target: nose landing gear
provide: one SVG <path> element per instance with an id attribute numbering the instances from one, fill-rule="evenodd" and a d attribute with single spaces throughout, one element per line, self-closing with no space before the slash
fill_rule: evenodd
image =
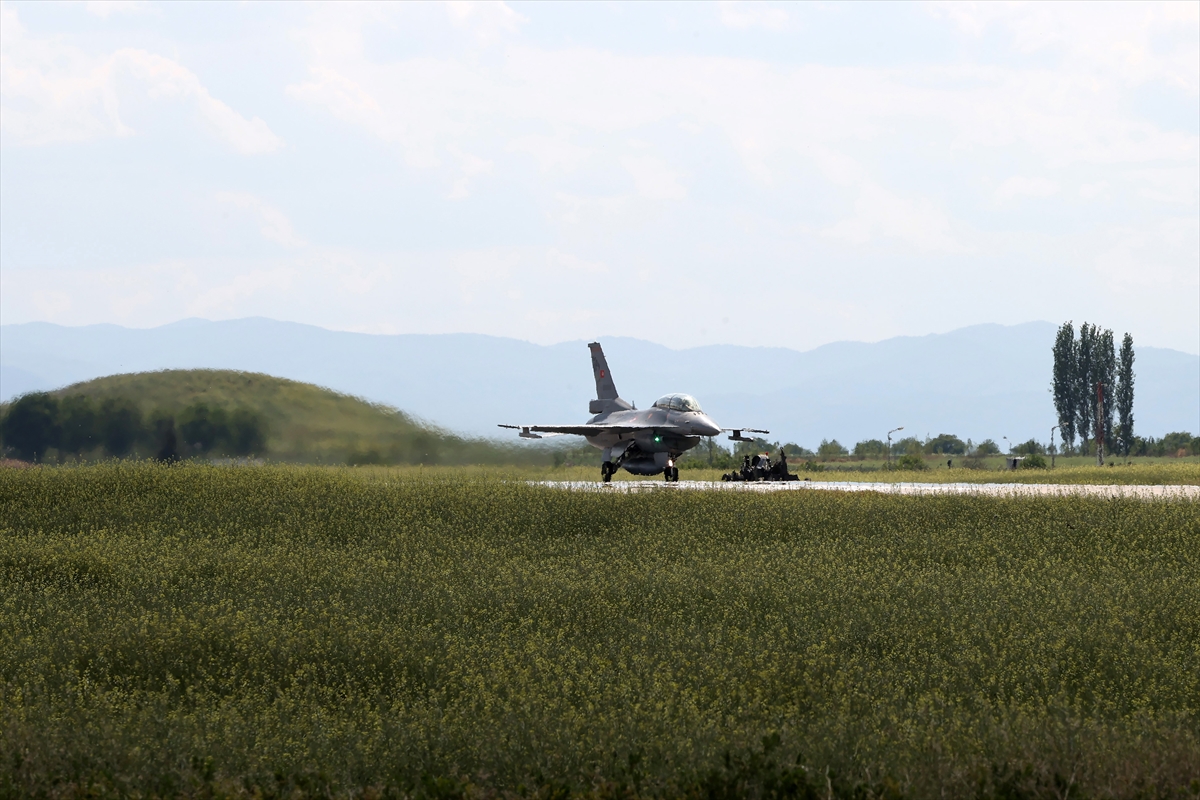
<path id="1" fill-rule="evenodd" d="M 665 482 L 678 482 L 679 478 L 679 470 L 674 464 L 674 459 L 670 459 L 664 470 Z"/>

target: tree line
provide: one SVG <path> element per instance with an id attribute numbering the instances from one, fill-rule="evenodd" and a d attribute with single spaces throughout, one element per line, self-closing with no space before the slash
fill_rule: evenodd
<path id="1" fill-rule="evenodd" d="M 1071 321 L 1059 327 L 1053 347 L 1053 369 L 1052 390 L 1059 428 L 1068 452 L 1074 450 L 1076 437 L 1080 438 L 1080 452 L 1087 453 L 1096 448 L 1107 448 L 1109 452 L 1130 455 L 1135 445 L 1133 404 L 1134 396 L 1134 352 L 1132 335 L 1124 334 L 1119 353 L 1115 350 L 1113 331 L 1083 322 L 1077 338 Z"/>
<path id="2" fill-rule="evenodd" d="M 849 449 L 837 440 L 822 440 L 815 451 L 793 443 L 781 444 L 756 437 L 752 441 L 742 442 L 730 449 L 711 439 L 704 441 L 696 449 L 687 452 L 680 463 L 685 466 L 696 468 L 710 466 L 723 469 L 741 465 L 742 455 L 783 451 L 788 458 L 820 461 L 845 460 L 882 460 L 888 458 L 888 445 L 884 440 L 870 439 L 861 441 Z M 952 434 L 943 433 L 923 440 L 916 437 L 908 437 L 892 442 L 891 455 L 897 458 L 908 456 L 912 464 L 928 456 L 965 456 L 976 458 L 999 454 L 1002 449 L 991 439 L 976 443 L 969 439 L 965 441 Z M 1014 453 L 1023 447 L 1038 446 L 1035 441 L 1014 447 Z"/>
<path id="3" fill-rule="evenodd" d="M 141 455 L 167 461 L 196 456 L 219 455 L 241 457 L 265 453 L 267 427 L 259 414 L 247 408 L 224 409 L 196 401 L 176 415 L 164 410 L 157 410 L 147 415 L 128 398 L 107 398 L 98 402 L 87 394 L 74 394 L 59 398 L 44 392 L 25 394 L 10 404 L 0 420 L 0 447 L 7 456 L 34 462 L 119 458 Z"/>

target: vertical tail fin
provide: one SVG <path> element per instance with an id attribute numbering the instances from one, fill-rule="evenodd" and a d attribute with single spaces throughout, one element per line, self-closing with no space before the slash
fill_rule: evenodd
<path id="1" fill-rule="evenodd" d="M 619 396 L 607 364 L 601 345 L 597 341 L 589 344 L 596 385 L 597 400 L 617 400 Z"/>

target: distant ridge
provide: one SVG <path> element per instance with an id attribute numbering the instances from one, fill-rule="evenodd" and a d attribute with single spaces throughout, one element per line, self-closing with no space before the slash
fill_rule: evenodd
<path id="1" fill-rule="evenodd" d="M 1047 440 L 1054 421 L 1049 392 L 1053 323 L 1034 322 L 1009 326 L 985 324 L 927 336 L 894 338 L 875 343 L 837 342 L 808 351 L 716 345 L 677 350 L 631 338 L 601 338 L 621 394 L 645 406 L 667 392 L 689 391 L 720 424 L 769 427 L 771 438 L 813 447 L 824 437 L 847 443 L 879 437 L 899 424 L 916 437 L 947 432 L 976 439 Z M 256 318 L 215 322 L 191 319 L 148 330 L 108 325 L 66 327 L 43 322 L 0 326 L 0 398 L 36 389 L 49 389 L 103 375 L 173 368 L 232 369 L 281 376 L 394 406 L 445 428 L 470 435 L 497 435 L 496 423 L 583 421 L 594 389 L 585 341 L 545 346 L 482 334 L 376 335 L 331 331 L 309 325 Z M 1200 433 L 1200 357 L 1168 349 L 1137 347 L 1137 432 L 1155 437 L 1176 429 Z"/>

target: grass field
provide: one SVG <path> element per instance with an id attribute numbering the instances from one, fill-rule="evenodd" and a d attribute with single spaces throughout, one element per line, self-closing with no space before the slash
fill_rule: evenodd
<path id="1" fill-rule="evenodd" d="M 89 467 L 0 470 L 0 796 L 88 797 L 140 796 L 937 797 L 1194 797 L 1200 793 L 1200 504 L 1078 498 L 907 497 L 828 492 L 600 494 L 544 489 L 482 470 L 238 468 L 113 463 Z"/>

